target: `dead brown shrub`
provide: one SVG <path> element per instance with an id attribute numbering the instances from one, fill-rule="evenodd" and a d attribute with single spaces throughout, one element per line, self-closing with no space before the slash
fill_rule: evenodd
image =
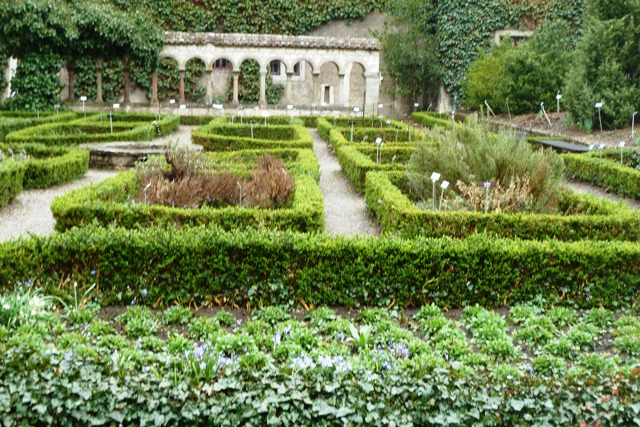
<path id="1" fill-rule="evenodd" d="M 164 162 L 156 160 L 138 168 L 139 188 L 137 200 L 152 204 L 186 208 L 194 208 L 207 205 L 217 207 L 234 205 L 247 206 L 256 206 L 264 208 L 275 208 L 285 206 L 295 191 L 295 184 L 282 161 L 273 155 L 265 155 L 257 161 L 257 170 L 252 172 L 249 179 L 245 179 L 228 171 L 212 171 L 203 154 L 182 148 L 173 147 L 164 154 Z"/>

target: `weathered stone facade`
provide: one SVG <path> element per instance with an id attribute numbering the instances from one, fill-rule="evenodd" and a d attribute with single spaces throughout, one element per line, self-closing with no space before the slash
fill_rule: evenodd
<path id="1" fill-rule="evenodd" d="M 275 82 L 283 82 L 286 88 L 283 103 L 310 106 L 323 106 L 360 107 L 367 113 L 377 112 L 380 85 L 379 46 L 377 40 L 365 38 L 336 38 L 312 36 L 288 36 L 241 34 L 195 33 L 165 33 L 165 44 L 159 56 L 173 58 L 178 64 L 179 73 L 184 73 L 187 62 L 195 58 L 200 59 L 206 66 L 206 78 L 204 83 L 207 90 L 206 100 L 210 102 L 227 91 L 226 85 L 231 74 L 234 87 L 233 103 L 238 104 L 238 78 L 242 61 L 255 60 L 259 64 L 261 77 L 260 104 L 265 104 L 265 82 L 267 73 L 272 73 Z M 222 59 L 229 67 L 221 70 L 215 67 Z M 277 66 L 270 66 L 274 61 Z"/>

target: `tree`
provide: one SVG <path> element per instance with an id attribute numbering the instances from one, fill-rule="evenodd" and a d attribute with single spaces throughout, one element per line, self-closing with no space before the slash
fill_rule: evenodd
<path id="1" fill-rule="evenodd" d="M 44 53 L 57 55 L 63 58 L 70 72 L 70 84 L 74 84 L 72 74 L 79 58 L 124 58 L 126 68 L 130 60 L 135 60 L 149 70 L 153 70 L 157 67 L 158 55 L 163 43 L 163 37 L 160 29 L 147 16 L 140 12 L 125 13 L 108 3 L 76 0 L 17 0 L 0 3 L 0 20 L 4 23 L 0 28 L 0 44 L 9 54 L 19 58 L 31 53 L 38 54 Z"/>
<path id="2" fill-rule="evenodd" d="M 435 94 L 439 86 L 441 75 L 441 67 L 436 56 L 432 22 L 433 8 L 430 1 L 416 0 L 392 0 L 389 5 L 389 11 L 394 20 L 394 26 L 389 26 L 381 33 L 377 35 L 381 43 L 384 57 L 384 73 L 395 80 L 398 89 L 401 94 L 414 97 L 421 95 L 431 95 Z"/>
<path id="3" fill-rule="evenodd" d="M 594 103 L 603 102 L 601 113 L 603 127 L 614 128 L 628 126 L 633 112 L 640 104 L 640 0 L 589 0 L 587 4 L 587 17 L 584 24 L 584 35 L 577 46 L 571 69 L 568 75 L 565 90 L 565 98 L 567 107 L 573 117 L 578 123 L 597 122 L 598 116 Z"/>

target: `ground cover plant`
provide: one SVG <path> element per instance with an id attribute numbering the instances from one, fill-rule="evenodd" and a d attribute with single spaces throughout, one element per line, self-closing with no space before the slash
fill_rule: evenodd
<path id="1" fill-rule="evenodd" d="M 49 145 L 65 145 L 98 142 L 121 141 L 149 141 L 156 137 L 169 134 L 179 127 L 179 117 L 172 115 L 160 116 L 159 120 L 155 114 L 124 113 L 113 114 L 110 122 L 108 113 L 96 113 L 85 117 L 68 122 L 46 124 L 30 127 L 8 134 L 5 140 L 9 143 L 27 143 L 31 142 L 42 143 Z"/>
<path id="2" fill-rule="evenodd" d="M 640 322 L 636 312 L 613 312 L 598 308 L 587 311 L 555 306 L 523 305 L 498 312 L 475 306 L 449 313 L 432 304 L 413 311 L 372 308 L 353 313 L 322 307 L 301 313 L 273 306 L 253 311 L 192 311 L 176 305 L 155 311 L 137 304 L 148 302 L 145 291 L 136 296 L 134 307 L 100 310 L 93 302 L 93 288 L 55 300 L 42 294 L 25 282 L 21 291 L 0 295 L 0 352 L 5 362 L 0 369 L 0 413 L 8 424 L 46 424 L 93 423 L 263 425 L 267 423 L 291 423 L 297 425 L 351 425 L 384 422 L 394 425 L 445 425 L 453 420 L 462 425 L 514 425 L 522 422 L 570 425 L 608 423 L 629 425 L 638 413 L 638 360 L 637 335 Z M 540 331 L 547 339 L 535 339 L 534 330 Z"/>
<path id="3" fill-rule="evenodd" d="M 55 199 L 52 205 L 57 229 L 62 230 L 96 222 L 105 226 L 113 223 L 130 228 L 154 226 L 217 225 L 227 229 L 251 227 L 316 231 L 324 228 L 323 199 L 318 184 L 320 168 L 311 150 L 271 150 L 209 153 L 203 154 L 181 151 L 169 155 L 169 163 L 164 159 L 156 159 L 141 165 L 137 171 L 129 171 L 90 187 L 73 191 Z"/>
<path id="4" fill-rule="evenodd" d="M 6 159 L 5 153 L 0 153 L 0 208 L 10 202 L 22 191 L 25 169 L 24 163 L 11 159 L 12 158 Z"/>

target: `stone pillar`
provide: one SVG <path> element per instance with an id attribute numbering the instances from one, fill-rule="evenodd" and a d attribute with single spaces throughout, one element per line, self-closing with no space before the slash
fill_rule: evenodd
<path id="1" fill-rule="evenodd" d="M 179 103 L 184 105 L 186 101 L 185 96 L 184 88 L 185 70 L 180 68 L 179 73 Z"/>
<path id="2" fill-rule="evenodd" d="M 205 79 L 206 97 L 205 99 L 207 104 L 211 104 L 212 102 L 212 70 L 211 68 L 207 68 L 205 72 Z"/>
<path id="3" fill-rule="evenodd" d="M 313 103 L 317 105 L 321 105 L 322 99 L 321 95 L 319 92 L 319 73 L 313 73 L 313 92 L 312 103 Z"/>
<path id="4" fill-rule="evenodd" d="M 11 56 L 8 60 L 8 65 L 5 71 L 5 75 L 7 86 L 4 92 L 0 97 L 0 101 L 3 101 L 9 98 L 11 94 L 11 81 L 13 77 L 17 67 L 17 59 Z"/>
<path id="5" fill-rule="evenodd" d="M 74 87 L 75 79 L 75 72 L 76 66 L 75 62 L 71 61 L 72 62 L 67 63 L 68 78 L 68 99 L 71 103 L 75 101 Z"/>
<path id="6" fill-rule="evenodd" d="M 103 64 L 103 59 L 95 59 L 96 77 L 96 103 L 103 103 L 102 83 L 103 69 L 104 71 Z"/>
<path id="7" fill-rule="evenodd" d="M 266 98 L 266 77 L 267 71 L 265 70 L 260 70 L 260 90 L 259 105 L 261 106 L 265 106 L 267 105 Z"/>
<path id="8" fill-rule="evenodd" d="M 159 104 L 158 93 L 158 76 L 157 72 L 153 72 L 152 77 L 152 82 L 151 89 L 152 91 L 150 104 L 153 105 L 157 105 Z"/>
<path id="9" fill-rule="evenodd" d="M 365 80 L 365 96 L 364 103 L 365 101 L 364 110 L 365 114 L 369 115 L 373 115 L 376 109 L 379 102 L 380 84 L 380 80 L 379 73 L 375 72 L 374 72 L 364 74 Z"/>
<path id="10" fill-rule="evenodd" d="M 123 69 L 124 79 L 124 90 L 123 103 L 126 104 L 130 102 L 130 61 L 129 56 L 125 56 L 124 59 Z"/>
<path id="11" fill-rule="evenodd" d="M 286 82 L 285 99 L 287 104 L 292 104 L 292 90 L 291 86 L 293 74 L 293 72 L 287 72 L 286 75 Z"/>
<path id="12" fill-rule="evenodd" d="M 345 74 L 339 74 L 338 97 L 338 106 L 345 106 Z"/>
<path id="13" fill-rule="evenodd" d="M 240 72 L 238 71 L 233 71 L 232 77 L 233 79 L 233 99 L 232 104 L 235 105 L 239 105 L 239 78 Z"/>

